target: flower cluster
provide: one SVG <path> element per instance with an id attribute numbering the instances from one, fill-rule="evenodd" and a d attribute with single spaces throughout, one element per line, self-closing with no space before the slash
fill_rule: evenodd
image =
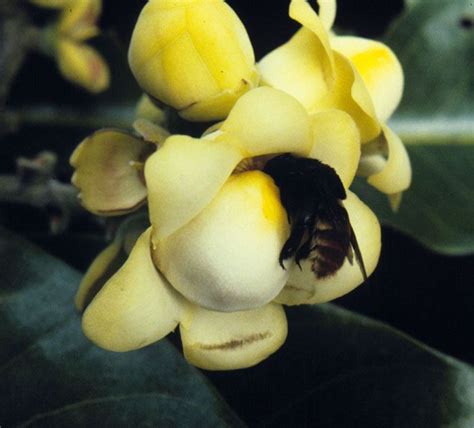
<path id="1" fill-rule="evenodd" d="M 44 32 L 44 40 L 45 50 L 51 52 L 56 59 L 58 67 L 64 78 L 80 86 L 93 93 L 98 93 L 108 88 L 110 79 L 108 67 L 101 55 L 93 48 L 85 43 L 85 41 L 99 34 L 99 29 L 96 24 L 102 10 L 102 0 L 29 0 L 34 4 L 41 7 L 59 9 L 59 19 Z"/>
<path id="2" fill-rule="evenodd" d="M 374 213 L 349 189 L 357 173 L 368 177 L 368 182 L 396 202 L 410 184 L 411 172 L 407 154 L 399 138 L 384 124 L 400 100 L 404 78 L 398 60 L 386 45 L 371 40 L 337 36 L 330 31 L 335 15 L 335 1 L 320 1 L 318 15 L 305 0 L 291 0 L 289 15 L 303 26 L 288 42 L 271 52 L 256 64 L 246 29 L 228 5 L 220 0 L 150 0 L 140 15 L 130 44 L 129 59 L 135 78 L 148 95 L 139 111 L 148 117 L 135 121 L 135 134 L 110 129 L 97 132 L 81 143 L 70 159 L 76 170 L 73 181 L 80 189 L 83 206 L 100 215 L 129 213 L 147 202 L 151 226 L 139 236 L 123 266 L 105 282 L 103 273 L 111 271 L 118 253 L 131 246 L 124 234 L 98 257 L 83 280 L 77 298 L 77 306 L 84 311 L 83 328 L 86 335 L 99 346 L 116 352 L 137 349 L 159 340 L 179 326 L 185 357 L 193 364 L 209 370 L 227 370 L 251 366 L 265 359 L 284 343 L 288 331 L 283 305 L 315 304 L 332 300 L 356 288 L 376 268 L 381 248 L 380 225 Z M 177 110 L 181 117 L 194 121 L 221 120 L 197 138 L 185 135 L 169 135 L 163 127 L 163 113 L 150 107 L 150 100 L 158 100 Z"/>

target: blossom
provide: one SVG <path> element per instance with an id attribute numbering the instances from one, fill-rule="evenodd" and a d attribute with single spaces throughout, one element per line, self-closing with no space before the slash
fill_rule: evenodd
<path id="1" fill-rule="evenodd" d="M 305 0 L 291 0 L 289 12 L 290 17 L 303 25 L 290 40 L 265 56 L 258 64 L 262 79 L 262 83 L 285 91 L 298 99 L 311 114 L 333 108 L 340 109 L 349 113 L 356 123 L 360 131 L 363 150 L 361 174 L 369 176 L 368 182 L 379 190 L 395 197 L 408 188 L 411 181 L 411 170 L 408 156 L 401 140 L 385 123 L 396 108 L 400 101 L 403 89 L 403 72 L 398 60 L 393 52 L 383 43 L 358 37 L 338 36 L 330 32 L 335 17 L 336 7 L 335 0 L 318 1 L 320 9 L 319 16 Z"/>
<path id="2" fill-rule="evenodd" d="M 356 288 L 375 270 L 381 250 L 381 231 L 376 215 L 349 189 L 356 174 L 366 176 L 370 184 L 388 195 L 396 206 L 402 193 L 410 184 L 411 168 L 403 143 L 385 123 L 400 99 L 404 79 L 396 56 L 382 43 L 359 38 L 335 36 L 330 30 L 336 13 L 335 1 L 321 1 L 318 16 L 305 0 L 291 0 L 289 15 L 303 26 L 292 39 L 263 58 L 255 68 L 253 50 L 244 27 L 231 9 L 221 0 L 150 0 L 142 11 L 132 38 L 128 59 L 133 73 L 148 96 L 141 101 L 134 126 L 138 135 L 116 130 L 102 130 L 83 141 L 70 159 L 76 170 L 73 181 L 80 188 L 83 205 L 102 216 L 131 212 L 147 202 L 150 225 L 137 240 L 123 266 L 103 284 L 124 251 L 123 240 L 117 239 L 95 260 L 80 286 L 76 302 L 83 313 L 83 332 L 100 347 L 119 352 L 137 349 L 160 340 L 179 326 L 184 355 L 192 364 L 210 370 L 227 370 L 255 366 L 283 345 L 288 331 L 283 305 L 315 304 L 330 301 Z M 199 138 L 179 134 L 170 136 L 161 127 L 166 121 L 166 113 L 151 106 L 156 99 L 177 109 L 181 116 L 190 120 L 225 120 L 212 126 Z M 311 165 L 307 171 L 289 170 L 288 158 L 297 165 Z M 301 199 L 302 207 L 289 205 L 291 199 Z M 284 184 L 285 179 L 291 180 L 290 193 Z M 294 179 L 308 173 L 311 180 Z M 282 169 L 280 177 L 271 165 Z"/>
<path id="3" fill-rule="evenodd" d="M 355 176 L 360 156 L 360 136 L 357 126 L 347 113 L 333 109 L 310 116 L 296 99 L 279 90 L 263 87 L 251 91 L 241 97 L 219 129 L 196 139 L 182 135 L 172 135 L 146 160 L 145 171 L 151 226 L 138 240 L 127 261 L 117 273 L 111 277 L 86 308 L 83 317 L 83 328 L 86 335 L 99 346 L 116 351 L 126 351 L 143 347 L 164 337 L 179 325 L 184 354 L 190 362 L 200 367 L 213 370 L 235 369 L 257 364 L 279 348 L 286 338 L 287 324 L 282 304 L 318 303 L 333 299 L 364 282 L 360 268 L 346 260 L 334 275 L 316 278 L 307 259 L 301 262 L 301 270 L 291 260 L 285 261 L 284 269 L 278 262 L 280 252 L 290 232 L 286 211 L 280 199 L 279 189 L 261 167 L 267 160 L 280 153 L 292 153 L 302 157 L 315 158 L 333 166 L 349 195 L 343 202 L 356 235 L 368 275 L 374 271 L 380 252 L 380 227 L 376 217 L 368 207 L 347 189 Z M 86 295 L 90 282 L 81 286 L 80 294 Z"/>
<path id="4" fill-rule="evenodd" d="M 144 7 L 134 29 L 129 50 L 129 64 L 137 81 L 146 93 L 178 110 L 181 116 L 189 120 L 200 121 L 225 118 L 240 95 L 257 85 L 258 80 L 253 49 L 244 26 L 233 10 L 222 0 L 151 0 Z"/>
<path id="5" fill-rule="evenodd" d="M 97 93 L 106 89 L 109 85 L 110 75 L 108 67 L 101 55 L 93 48 L 83 42 L 99 34 L 99 29 L 96 24 L 101 12 L 102 4 L 101 0 L 34 0 L 33 3 L 39 6 L 59 9 L 60 13 L 58 21 L 44 32 L 44 46 L 56 59 L 59 70 L 66 79 L 82 87 L 92 93 Z"/>

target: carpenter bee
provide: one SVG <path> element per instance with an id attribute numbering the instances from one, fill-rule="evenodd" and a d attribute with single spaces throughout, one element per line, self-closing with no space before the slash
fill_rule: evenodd
<path id="1" fill-rule="evenodd" d="M 340 269 L 346 257 L 352 265 L 354 254 L 365 281 L 367 275 L 360 250 L 348 214 L 341 201 L 347 197 L 343 184 L 333 168 L 315 159 L 303 158 L 288 154 L 283 154 L 270 159 L 266 164 L 263 171 L 272 177 L 280 192 L 280 199 L 287 212 L 289 222 L 291 226 L 291 234 L 280 252 L 279 263 L 285 269 L 283 261 L 291 257 L 295 257 L 295 261 L 300 267 L 300 261 L 304 259 L 310 259 L 312 270 L 318 279 L 332 275 Z"/>

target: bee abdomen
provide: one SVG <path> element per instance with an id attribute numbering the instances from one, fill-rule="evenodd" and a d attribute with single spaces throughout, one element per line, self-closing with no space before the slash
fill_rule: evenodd
<path id="1" fill-rule="evenodd" d="M 318 278 L 329 276 L 337 272 L 342 266 L 349 251 L 350 241 L 350 236 L 344 231 L 340 231 L 333 229 L 327 229 L 323 230 L 316 230 L 315 234 L 314 243 L 311 253 L 312 270 Z"/>

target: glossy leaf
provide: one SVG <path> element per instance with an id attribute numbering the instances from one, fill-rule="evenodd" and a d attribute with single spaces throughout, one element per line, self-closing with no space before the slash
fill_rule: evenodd
<path id="1" fill-rule="evenodd" d="M 209 377 L 222 389 L 224 396 L 250 426 L 284 427 L 315 426 L 319 428 L 346 427 L 383 428 L 408 427 L 471 427 L 474 423 L 474 370 L 469 366 L 444 355 L 420 343 L 387 325 L 347 311 L 330 303 L 311 307 L 303 306 L 288 309 L 289 333 L 286 343 L 276 354 L 258 366 L 241 372 L 209 373 Z"/>
<path id="2" fill-rule="evenodd" d="M 353 191 L 374 210 L 381 221 L 410 235 L 432 250 L 452 255 L 462 255 L 474 252 L 474 177 L 472 168 L 474 164 L 474 146 L 420 145 L 408 147 L 413 173 L 413 179 L 410 189 L 404 193 L 398 212 L 394 213 L 391 209 L 385 195 L 379 193 L 359 178 L 352 186 Z"/>
<path id="3" fill-rule="evenodd" d="M 163 341 L 137 352 L 118 354 L 101 350 L 87 340 L 80 329 L 80 317 L 74 310 L 74 296 L 81 275 L 61 262 L 22 240 L 2 231 L 0 235 L 0 344 L 0 374 L 2 381 L 0 419 L 5 426 L 63 426 L 74 427 L 107 425 L 120 427 L 137 426 L 241 426 L 242 424 L 196 370 L 187 364 L 169 342 Z"/>

